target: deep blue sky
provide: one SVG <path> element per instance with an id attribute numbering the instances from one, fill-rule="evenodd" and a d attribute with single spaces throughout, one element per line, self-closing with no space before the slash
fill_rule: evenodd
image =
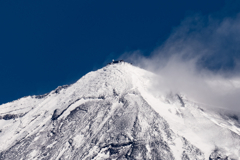
<path id="1" fill-rule="evenodd" d="M 73 83 L 85 74 L 91 71 L 102 67 L 112 59 L 117 57 L 126 51 L 130 51 L 140 49 L 148 53 L 167 39 L 173 28 L 179 25 L 186 15 L 197 13 L 205 15 L 219 11 L 226 5 L 224 0 L 203 0 L 199 1 L 185 0 L 180 1 L 176 0 L 167 1 L 159 0 L 146 1 L 138 0 L 127 1 L 123 0 L 64 0 L 27 0 L 23 1 L 15 0 L 1 0 L 0 5 L 0 104 L 4 103 L 29 95 L 43 94 L 52 90 L 61 85 Z"/>

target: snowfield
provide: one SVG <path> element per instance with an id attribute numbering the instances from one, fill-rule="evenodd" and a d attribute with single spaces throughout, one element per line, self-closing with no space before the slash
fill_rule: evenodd
<path id="1" fill-rule="evenodd" d="M 54 160 L 59 159 L 160 159 L 170 160 L 172 159 L 183 160 L 195 160 L 240 159 L 240 126 L 238 121 L 234 118 L 228 117 L 208 109 L 199 103 L 193 102 L 190 95 L 185 96 L 178 93 L 173 93 L 167 94 L 161 91 L 161 88 L 154 88 L 153 82 L 157 75 L 124 62 L 120 62 L 89 73 L 70 86 L 62 86 L 47 94 L 40 96 L 27 96 L 12 102 L 0 105 L 0 159 L 9 159 L 13 160 L 20 159 L 50 159 Z"/>

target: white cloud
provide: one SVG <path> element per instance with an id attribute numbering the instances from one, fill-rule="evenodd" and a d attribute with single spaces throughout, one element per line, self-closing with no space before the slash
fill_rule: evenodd
<path id="1" fill-rule="evenodd" d="M 204 16 L 198 15 L 196 15 L 185 18 L 179 26 L 175 28 L 169 38 L 160 46 L 151 53 L 149 57 L 144 57 L 141 53 L 141 51 L 136 51 L 129 53 L 125 53 L 121 58 L 125 59 L 136 65 L 151 71 L 159 75 L 160 79 L 156 79 L 155 88 L 167 92 L 180 92 L 192 98 L 196 101 L 227 110 L 234 112 L 236 111 L 240 112 L 240 64 L 240 14 L 236 14 L 234 17 L 214 18 L 214 15 Z"/>

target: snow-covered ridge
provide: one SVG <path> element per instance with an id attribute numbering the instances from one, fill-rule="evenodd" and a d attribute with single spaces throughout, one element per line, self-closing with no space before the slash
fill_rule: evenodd
<path id="1" fill-rule="evenodd" d="M 91 157 L 97 159 L 103 159 L 112 158 L 123 155 L 130 158 L 137 156 L 133 150 L 134 146 L 142 146 L 146 151 L 139 153 L 140 159 L 147 157 L 151 159 L 155 156 L 165 159 L 206 159 L 219 157 L 223 159 L 227 157 L 233 159 L 239 159 L 240 155 L 240 129 L 237 121 L 233 119 L 224 119 L 220 114 L 210 111 L 198 104 L 191 102 L 190 95 L 187 98 L 179 94 L 165 95 L 161 93 L 161 89 L 157 92 L 152 93 L 153 81 L 157 75 L 124 62 L 108 65 L 107 66 L 94 72 L 89 73 L 70 86 L 63 86 L 43 96 L 28 96 L 15 101 L 4 104 L 0 106 L 0 152 L 0 158 L 9 159 L 14 159 L 14 155 L 23 159 L 40 159 L 44 157 L 55 159 L 62 157 L 62 159 L 86 159 Z M 154 146 L 152 142 L 156 145 L 161 148 L 163 143 L 167 146 L 164 152 L 160 151 L 153 153 Z M 122 140 L 106 140 L 107 133 L 122 137 Z M 20 145 L 26 150 L 21 153 L 14 153 L 11 158 L 10 152 L 20 149 Z M 89 146 L 87 144 L 94 140 L 97 137 L 96 143 Z M 122 129 L 114 129 L 115 125 L 121 128 Z M 159 142 L 155 144 L 157 138 Z M 50 152 L 45 154 L 45 150 Z M 45 147 L 44 152 L 41 148 Z M 154 125 L 155 131 L 152 131 Z M 128 119 L 127 123 L 124 119 Z M 112 149 L 116 150 L 114 153 Z M 141 138 L 149 137 L 145 139 Z"/>

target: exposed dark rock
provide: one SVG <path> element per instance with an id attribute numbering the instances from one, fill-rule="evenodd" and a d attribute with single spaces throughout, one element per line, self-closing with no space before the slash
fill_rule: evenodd
<path id="1" fill-rule="evenodd" d="M 180 102 L 182 107 L 185 107 L 185 104 L 181 96 L 177 94 L 176 95 Z"/>
<path id="2" fill-rule="evenodd" d="M 81 99 L 78 99 L 76 100 L 70 104 L 65 108 L 63 110 L 55 109 L 53 113 L 52 118 L 51 118 L 53 121 L 58 119 L 68 108 L 76 102 L 80 100 Z"/>
<path id="3" fill-rule="evenodd" d="M 182 160 L 190 160 L 190 159 L 186 153 L 185 154 L 185 150 L 182 154 Z"/>
<path id="4" fill-rule="evenodd" d="M 209 160 L 232 160 L 227 156 L 225 155 L 225 151 L 221 149 L 217 148 L 211 153 L 210 157 L 209 155 Z"/>
<path id="5" fill-rule="evenodd" d="M 70 86 L 68 85 L 62 85 L 64 86 L 59 86 L 52 92 L 57 94 L 60 93 L 61 90 L 66 88 Z"/>
<path id="6" fill-rule="evenodd" d="M 33 96 L 34 98 L 39 99 L 45 98 L 45 97 L 49 95 L 50 92 L 42 95 L 37 95 Z"/>
<path id="7" fill-rule="evenodd" d="M 118 95 L 115 89 L 113 89 L 113 94 L 115 97 L 118 96 Z"/>
<path id="8" fill-rule="evenodd" d="M 12 114 L 7 114 L 3 116 L 2 119 L 6 120 L 10 120 L 13 119 L 18 118 L 18 115 Z"/>
<path id="9" fill-rule="evenodd" d="M 55 109 L 52 116 L 52 120 L 56 120 L 60 115 L 62 113 L 57 113 L 60 111 L 57 109 Z"/>

